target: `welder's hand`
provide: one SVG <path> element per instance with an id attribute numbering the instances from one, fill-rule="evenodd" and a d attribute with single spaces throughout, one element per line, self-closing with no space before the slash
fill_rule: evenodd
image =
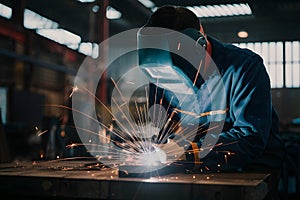
<path id="1" fill-rule="evenodd" d="M 162 144 L 158 144 L 157 147 L 164 151 L 167 156 L 167 161 L 169 161 L 171 162 L 180 160 L 185 159 L 185 153 L 190 146 L 190 142 L 180 136 L 176 136 L 172 138 L 174 139 L 168 139 L 167 143 Z"/>

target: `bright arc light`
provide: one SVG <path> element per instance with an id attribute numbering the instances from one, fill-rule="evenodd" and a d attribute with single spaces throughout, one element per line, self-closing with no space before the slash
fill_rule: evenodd
<path id="1" fill-rule="evenodd" d="M 252 11 L 248 4 L 240 3 L 238 4 L 223 4 L 217 5 L 197 6 L 187 6 L 187 8 L 194 12 L 197 16 L 198 17 L 212 17 L 231 16 L 248 15 L 252 15 Z"/>
<path id="2" fill-rule="evenodd" d="M 110 6 L 108 6 L 106 10 L 106 15 L 107 19 L 118 19 L 122 17 L 122 13 L 114 8 Z"/>
<path id="3" fill-rule="evenodd" d="M 4 17 L 8 19 L 10 19 L 12 16 L 12 8 L 9 7 L 5 5 L 0 3 L 0 16 Z"/>
<path id="4" fill-rule="evenodd" d="M 141 162 L 142 163 L 148 166 L 155 166 L 164 163 L 166 163 L 167 159 L 167 157 L 166 153 L 162 150 L 158 148 L 157 147 L 154 151 L 150 152 L 146 152 L 142 154 L 141 154 L 139 159 Z"/>
<path id="5" fill-rule="evenodd" d="M 72 49 L 77 49 L 79 44 L 81 41 L 81 37 L 64 29 L 38 29 L 36 30 L 37 34 L 38 34 L 54 41 L 67 46 Z"/>

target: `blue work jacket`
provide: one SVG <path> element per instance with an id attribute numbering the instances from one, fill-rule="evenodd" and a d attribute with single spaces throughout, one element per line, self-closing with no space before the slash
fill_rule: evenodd
<path id="1" fill-rule="evenodd" d="M 278 137 L 278 116 L 272 104 L 272 100 L 269 77 L 267 73 L 261 57 L 248 49 L 242 49 L 229 44 L 224 44 L 209 36 L 212 47 L 212 59 L 216 65 L 222 77 L 225 89 L 228 111 L 226 114 L 223 130 L 220 134 L 218 143 L 229 144 L 217 147 L 202 159 L 204 165 L 213 170 L 240 169 L 272 169 L 281 167 L 284 152 L 282 144 Z M 225 154 L 217 152 L 224 152 Z"/>
<path id="2" fill-rule="evenodd" d="M 198 128 L 193 136 L 189 135 L 186 141 L 192 141 L 194 145 L 189 145 L 186 155 L 186 163 L 189 168 L 194 170 L 209 171 L 240 170 L 255 170 L 276 169 L 281 167 L 283 156 L 283 146 L 277 136 L 278 132 L 278 117 L 272 103 L 270 80 L 262 59 L 259 55 L 247 49 L 242 49 L 230 44 L 225 44 L 211 37 L 207 37 L 212 46 L 211 65 L 214 64 L 217 68 L 212 68 L 196 81 L 195 85 L 198 89 L 197 94 L 192 97 L 186 98 L 184 103 L 173 97 L 172 92 L 154 87 L 150 87 L 150 93 L 160 96 L 164 96 L 165 106 L 168 110 L 181 109 L 195 114 L 202 117 L 188 116 L 183 112 L 176 112 L 179 116 L 177 120 L 182 122 L 179 124 L 187 127 L 192 124 L 192 128 L 186 128 L 186 130 L 195 130 L 195 123 Z M 196 71 L 186 64 L 179 67 L 191 80 Z M 181 138 L 180 143 L 185 143 Z M 206 115 L 202 113 L 213 113 Z M 217 74 L 213 71 L 217 69 Z M 161 97 L 156 97 L 157 101 Z M 185 102 L 186 106 L 182 106 Z M 210 149 L 210 145 L 214 145 Z"/>

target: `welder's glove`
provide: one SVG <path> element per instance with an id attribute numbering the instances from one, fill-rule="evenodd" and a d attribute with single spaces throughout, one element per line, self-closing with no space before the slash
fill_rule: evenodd
<path id="1" fill-rule="evenodd" d="M 182 136 L 173 134 L 168 139 L 166 143 L 161 144 L 157 144 L 157 147 L 164 151 L 167 156 L 167 161 L 170 162 L 174 162 L 180 160 L 185 160 L 185 155 L 190 148 L 191 144 L 191 142 L 190 142 L 184 138 Z"/>

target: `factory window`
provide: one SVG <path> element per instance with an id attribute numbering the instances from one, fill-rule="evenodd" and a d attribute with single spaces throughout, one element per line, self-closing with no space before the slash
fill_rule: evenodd
<path id="1" fill-rule="evenodd" d="M 0 125 L 1 123 L 5 124 L 6 123 L 6 119 L 7 105 L 7 94 L 8 96 L 7 91 L 8 93 L 7 88 L 3 87 L 0 86 L 0 116 L 1 114 L 0 120 L 3 120 L 1 121 L 0 121 Z"/>
<path id="2" fill-rule="evenodd" d="M 286 87 L 291 88 L 300 87 L 300 78 L 299 80 L 300 72 L 300 42 L 298 41 L 293 41 L 289 42 L 285 42 L 285 61 L 286 59 L 285 66 L 285 71 Z"/>
<path id="3" fill-rule="evenodd" d="M 242 43 L 234 44 L 242 48 L 246 48 L 250 49 L 258 54 L 263 58 L 266 68 L 271 80 L 271 87 L 274 88 L 280 88 L 284 87 L 284 59 L 283 42 L 256 42 L 252 43 Z M 298 62 L 298 67 L 299 65 L 299 60 Z M 298 70 L 299 72 L 299 67 Z"/>

